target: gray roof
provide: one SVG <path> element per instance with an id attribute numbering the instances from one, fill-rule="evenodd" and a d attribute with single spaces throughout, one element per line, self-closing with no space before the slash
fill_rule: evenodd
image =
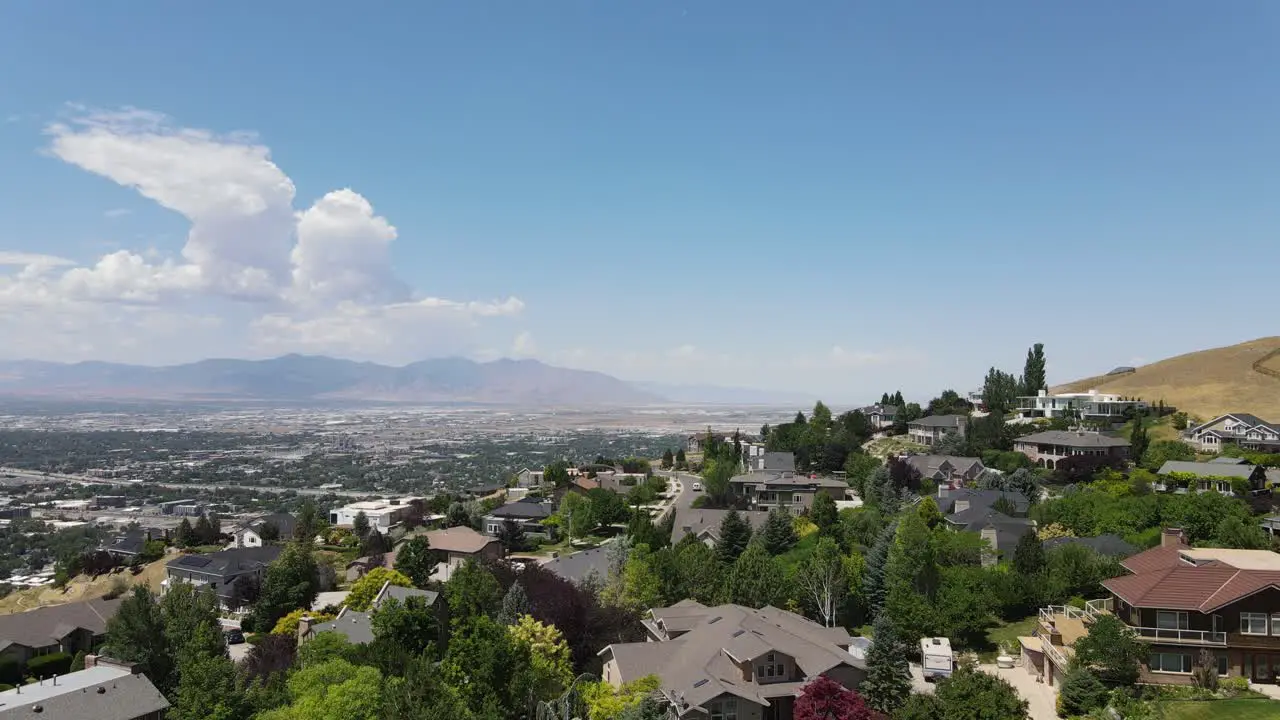
<path id="1" fill-rule="evenodd" d="M 672 543 L 677 543 L 687 534 L 699 535 L 705 530 L 714 539 L 718 539 L 719 528 L 724 518 L 731 511 L 722 509 L 682 508 L 677 511 L 676 520 L 672 533 Z M 757 530 L 762 527 L 768 516 L 767 511 L 738 511 L 739 515 Z"/>
<path id="2" fill-rule="evenodd" d="M 763 456 L 763 470 L 770 470 L 795 472 L 795 458 L 794 453 L 788 452 L 766 452 Z"/>
<path id="3" fill-rule="evenodd" d="M 40 684 L 25 685 L 21 688 L 0 692 L 0 716 L 8 720 L 42 720 L 84 718 L 95 720 L 133 720 L 168 709 L 170 704 L 145 676 L 112 666 L 104 665 L 62 675 L 54 685 L 50 680 Z"/>
<path id="4" fill-rule="evenodd" d="M 603 579 L 608 578 L 610 554 L 608 546 L 605 546 L 564 555 L 545 563 L 543 567 L 561 577 L 574 582 L 580 582 L 593 572 Z"/>
<path id="5" fill-rule="evenodd" d="M 250 524 L 247 529 L 252 529 L 256 532 L 260 532 L 262 527 L 269 523 L 275 526 L 279 532 L 280 539 L 287 539 L 293 536 L 296 526 L 296 519 L 291 515 L 287 513 L 272 513 L 256 519 Z"/>
<path id="6" fill-rule="evenodd" d="M 904 461 L 923 476 L 929 477 L 937 473 L 944 462 L 949 462 L 956 472 L 965 473 L 972 469 L 975 465 L 982 466 L 981 460 L 977 458 L 942 455 L 922 455 L 907 456 Z"/>
<path id="7" fill-rule="evenodd" d="M 1230 465 L 1205 462 L 1175 461 L 1171 460 L 1165 462 L 1159 469 L 1158 474 L 1163 475 L 1174 473 L 1187 473 L 1202 477 L 1221 477 L 1250 479 L 1258 469 L 1255 465 Z"/>
<path id="8" fill-rule="evenodd" d="M 312 636 L 324 632 L 336 632 L 342 634 L 351 642 L 355 644 L 364 644 L 371 643 L 375 639 L 371 625 L 371 614 L 354 611 L 344 608 L 333 621 L 315 624 L 311 628 Z"/>
<path id="9" fill-rule="evenodd" d="M 253 547 L 237 548 L 206 554 L 184 554 L 167 562 L 166 567 L 170 569 L 220 576 L 226 578 L 249 572 L 254 572 L 262 569 L 280 555 L 283 550 L 280 546 Z"/>
<path id="10" fill-rule="evenodd" d="M 952 414 L 950 415 L 927 416 L 910 422 L 909 425 L 916 425 L 928 427 L 937 427 L 958 428 L 963 422 L 967 422 L 968 416 Z"/>
<path id="11" fill-rule="evenodd" d="M 1100 555 L 1112 557 L 1127 557 L 1138 552 L 1138 548 L 1126 541 L 1118 535 L 1110 534 L 1104 534 L 1093 537 L 1078 538 L 1062 537 L 1045 540 L 1042 544 L 1045 549 L 1049 550 L 1067 545 L 1080 545 L 1091 548 Z"/>
<path id="12" fill-rule="evenodd" d="M 812 478 L 807 475 L 788 471 L 756 470 L 731 478 L 730 482 L 737 484 L 757 484 L 773 486 L 816 488 L 822 487 L 843 489 L 849 487 L 847 482 L 827 477 Z"/>
<path id="13" fill-rule="evenodd" d="M 1247 413 L 1238 413 L 1234 412 L 1224 414 L 1216 417 L 1200 425 L 1190 428 L 1188 432 L 1194 432 L 1206 426 L 1211 425 L 1224 418 L 1229 416 L 1241 421 L 1253 427 L 1264 426 L 1280 432 L 1280 424 L 1268 422 L 1254 415 Z"/>
<path id="14" fill-rule="evenodd" d="M 383 602 L 389 599 L 394 599 L 403 604 L 410 598 L 415 597 L 425 598 L 425 604 L 429 606 L 434 604 L 438 597 L 439 593 L 434 591 L 391 585 L 389 580 L 383 587 L 373 601 L 373 607 L 380 607 Z"/>
<path id="15" fill-rule="evenodd" d="M 496 518 L 505 519 L 540 520 L 550 517 L 555 509 L 549 504 L 522 500 L 506 504 L 492 511 L 489 515 Z"/>
<path id="16" fill-rule="evenodd" d="M 844 628 L 826 628 L 795 614 L 771 606 L 757 610 L 736 605 L 723 605 L 704 609 L 703 620 L 685 635 L 670 641 L 614 644 L 601 652 L 612 652 L 623 680 L 628 681 L 650 674 L 659 675 L 664 692 L 680 695 L 692 708 L 725 694 L 730 694 L 760 705 L 770 705 L 769 698 L 788 693 L 790 683 L 758 684 L 753 673 L 747 680 L 735 663 L 750 662 L 770 652 L 776 652 L 793 658 L 804 677 L 812 678 L 839 666 L 860 667 L 859 661 L 846 651 L 851 639 Z"/>
<path id="17" fill-rule="evenodd" d="M 940 510 L 945 514 L 952 514 L 957 501 L 967 501 L 970 509 L 989 509 L 1002 497 L 1010 501 L 1018 513 L 1024 513 L 1029 509 L 1030 503 L 1026 497 L 1019 492 L 965 488 L 958 490 L 948 490 L 945 494 L 940 490 L 936 501 Z"/>
<path id="18" fill-rule="evenodd" d="M 97 636 L 105 633 L 107 623 L 115 614 L 122 600 L 118 598 L 113 600 L 97 599 L 46 607 L 9 615 L 0 616 L 0 644 L 6 645 L 15 644 L 31 648 L 44 647 L 58 642 L 74 628 L 82 628 Z"/>
<path id="19" fill-rule="evenodd" d="M 1249 464 L 1247 460 L 1243 458 L 1223 456 L 1219 456 L 1207 461 L 1210 464 L 1240 465 Z"/>
<path id="20" fill-rule="evenodd" d="M 1078 432 L 1051 430 L 1015 438 L 1014 443 L 1026 443 L 1056 445 L 1069 447 L 1086 448 L 1129 447 L 1129 441 L 1122 438 L 1094 432 Z"/>

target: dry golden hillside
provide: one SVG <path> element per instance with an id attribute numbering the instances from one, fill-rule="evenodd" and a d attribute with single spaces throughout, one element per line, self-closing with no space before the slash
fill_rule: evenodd
<path id="1" fill-rule="evenodd" d="M 1052 388 L 1056 392 L 1082 392 L 1091 389 L 1141 398 L 1153 403 L 1163 399 L 1165 403 L 1205 419 L 1227 412 L 1248 412 L 1270 421 L 1280 422 L 1280 337 L 1268 337 L 1230 346 L 1186 354 L 1140 367 L 1133 373 L 1114 377 L 1100 376 L 1080 380 Z"/>

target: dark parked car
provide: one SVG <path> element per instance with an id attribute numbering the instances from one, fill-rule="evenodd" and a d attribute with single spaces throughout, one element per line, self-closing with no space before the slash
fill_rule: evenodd
<path id="1" fill-rule="evenodd" d="M 224 630 L 224 638 L 227 645 L 231 645 L 240 644 L 245 642 L 245 637 L 243 633 L 240 629 L 232 628 Z"/>

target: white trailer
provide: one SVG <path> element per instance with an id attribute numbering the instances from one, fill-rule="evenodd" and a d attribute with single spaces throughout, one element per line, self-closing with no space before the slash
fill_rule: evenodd
<path id="1" fill-rule="evenodd" d="M 949 639 L 944 637 L 921 638 L 922 673 L 925 680 L 934 680 L 948 677 L 952 674 L 954 667 L 954 658 L 950 644 Z"/>

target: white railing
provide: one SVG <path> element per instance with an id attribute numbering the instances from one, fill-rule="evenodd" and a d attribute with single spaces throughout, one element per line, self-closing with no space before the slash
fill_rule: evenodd
<path id="1" fill-rule="evenodd" d="M 1042 645 L 1045 655 L 1061 670 L 1065 672 L 1066 668 L 1070 665 L 1066 656 L 1059 647 L 1047 641 L 1047 638 L 1042 638 Z"/>
<path id="2" fill-rule="evenodd" d="M 1094 600 L 1086 601 L 1086 605 L 1085 612 L 1088 617 L 1095 620 L 1101 616 L 1112 612 L 1112 598 L 1103 598 Z"/>
<path id="3" fill-rule="evenodd" d="M 1194 630 L 1168 629 L 1149 627 L 1132 627 L 1140 639 L 1155 641 L 1170 641 L 1180 643 L 1226 646 L 1226 632 L 1218 632 Z"/>

